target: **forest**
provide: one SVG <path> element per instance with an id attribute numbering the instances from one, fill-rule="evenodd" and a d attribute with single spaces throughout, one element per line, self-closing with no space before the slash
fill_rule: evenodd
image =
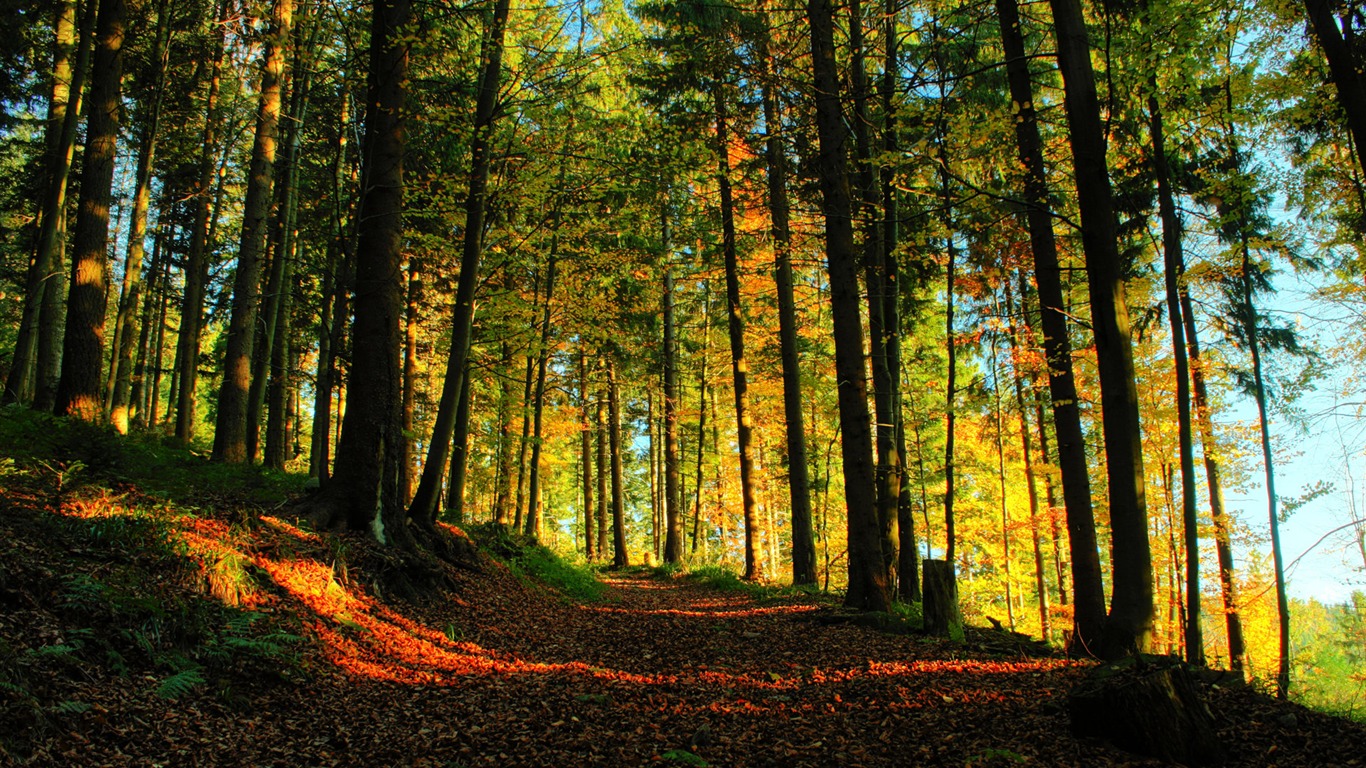
<path id="1" fill-rule="evenodd" d="M 157 706 L 205 695 L 233 674 L 320 642 L 329 663 L 374 679 L 425 685 L 457 670 L 394 673 L 404 643 L 382 640 L 376 617 L 433 647 L 515 666 L 550 650 L 496 642 L 496 622 L 432 609 L 443 589 L 526 614 L 569 610 L 543 593 L 632 617 L 696 613 L 707 588 L 784 616 L 818 610 L 838 633 L 913 626 L 920 642 L 985 654 L 1032 637 L 1047 661 L 1009 674 L 1080 675 L 1081 665 L 1158 657 L 1352 719 L 1366 711 L 1366 499 L 1358 498 L 1351 469 L 1366 453 L 1360 398 L 1366 265 L 1366 42 L 1366 10 L 1345 0 L 1102 0 L 1098 2 L 591 0 L 524 5 L 495 0 L 0 0 L 7 32 L 0 41 L 0 484 L 8 529 L 0 604 L 31 605 L 42 631 L 0 620 L 2 715 L 37 731 L 0 749 L 52 760 L 61 717 L 104 721 L 105 699 L 34 703 L 62 690 L 67 655 L 113 676 L 135 656 L 160 683 Z M 223 610 L 155 640 L 130 624 L 121 645 L 80 635 L 82 622 L 140 616 L 149 597 L 85 562 L 99 552 L 132 569 L 174 559 L 175 601 L 210 598 Z M 923 757 L 925 764 L 1101 764 L 1110 757 L 1021 753 L 1019 744 Z M 1290 591 L 1296 565 L 1329 552 L 1340 594 Z M 556 686 L 564 664 L 614 669 L 623 660 L 565 654 L 534 672 Z M 715 737 L 691 726 L 670 761 L 701 760 Z M 532 586 L 551 573 L 576 573 L 592 596 Z M 1286 550 L 1281 529 L 1314 514 L 1309 548 Z M 327 573 L 321 587 L 279 564 L 293 551 Z M 784 625 L 747 628 L 702 644 L 729 649 Z M 644 656 L 700 664 L 676 637 Z M 874 631 L 832 647 L 895 642 Z M 734 745 L 721 764 L 763 762 Z M 662 759 L 647 749 L 602 764 Z M 353 607 L 309 603 L 317 589 Z M 565 701 L 606 706 L 592 691 Z M 836 760 L 824 737 L 813 760 Z M 1312 470 L 1286 470 L 1308 452 Z"/>

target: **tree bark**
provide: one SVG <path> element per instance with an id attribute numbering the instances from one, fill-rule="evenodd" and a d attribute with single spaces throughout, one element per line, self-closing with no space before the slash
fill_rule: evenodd
<path id="1" fill-rule="evenodd" d="M 625 496 L 623 466 L 623 443 L 620 396 L 614 354 L 609 354 L 605 358 L 608 392 L 608 407 L 609 413 L 608 436 L 610 445 L 612 526 L 613 538 L 613 568 L 626 568 L 629 564 L 625 528 Z"/>
<path id="2" fill-rule="evenodd" d="M 589 379 L 586 351 L 580 338 L 579 356 L 580 442 L 583 491 L 584 547 L 585 557 L 591 563 L 597 555 L 595 535 L 594 468 L 592 445 L 592 426 L 589 408 Z"/>
<path id="3" fill-rule="evenodd" d="M 58 346 L 54 341 L 61 324 L 57 317 L 64 309 L 62 296 L 66 223 L 66 197 L 81 111 L 82 97 L 93 41 L 91 36 L 99 3 L 87 0 L 78 29 L 75 0 L 64 0 L 55 6 L 52 80 L 45 127 L 46 173 L 42 205 L 39 215 L 36 250 L 27 276 L 25 298 L 11 366 L 0 402 L 32 403 L 40 410 L 51 409 L 51 397 L 46 404 L 37 401 L 38 390 L 45 383 L 39 380 L 39 363 L 45 352 L 50 359 Z"/>
<path id="4" fill-rule="evenodd" d="M 744 543 L 745 568 L 742 579 L 757 582 L 765 577 L 762 552 L 759 546 L 760 526 L 755 495 L 753 423 L 748 391 L 748 365 L 744 345 L 744 319 L 740 302 L 739 270 L 729 163 L 728 114 L 721 90 L 718 86 L 713 92 L 716 120 L 716 144 L 722 225 L 727 297 L 727 312 L 737 425 L 737 454 L 740 470 L 743 517 L 745 526 Z"/>
<path id="5" fill-rule="evenodd" d="M 665 270 L 663 303 L 664 361 L 665 522 L 666 531 L 663 558 L 665 563 L 680 563 L 683 559 L 683 537 L 682 498 L 680 484 L 680 451 L 678 429 L 679 386 L 678 382 L 675 307 L 675 285 L 673 272 L 667 261 L 670 257 L 668 232 L 667 200 L 664 221 Z"/>
<path id="6" fill-rule="evenodd" d="M 79 204 L 73 242 L 72 274 L 67 304 L 67 320 L 63 344 L 61 374 L 55 397 L 54 412 L 92 422 L 101 419 L 103 402 L 101 390 L 107 286 L 109 220 L 120 118 L 126 7 L 124 0 L 104 0 L 99 7 L 92 67 L 92 78 Z"/>
<path id="7" fill-rule="evenodd" d="M 369 83 L 367 89 L 366 129 L 362 147 L 362 175 L 366 179 L 359 210 L 354 313 L 352 328 L 352 373 L 333 479 L 310 504 L 309 515 L 319 526 L 330 527 L 340 519 L 348 529 L 368 531 L 377 541 L 403 548 L 415 546 L 400 495 L 399 481 L 405 436 L 401 428 L 401 319 L 403 312 L 402 255 L 403 156 L 406 143 L 408 44 L 404 31 L 410 20 L 409 0 L 377 0 L 372 17 Z"/>
<path id="8" fill-rule="evenodd" d="M 1099 650 L 1101 656 L 1110 660 L 1146 650 L 1151 632 L 1154 609 L 1152 568 L 1148 534 L 1141 437 L 1123 269 L 1118 247 L 1117 223 L 1106 160 L 1105 138 L 1080 0 L 1051 0 L 1076 179 L 1101 392 L 1102 419 L 1109 490 L 1113 579 L 1111 603 Z"/>
<path id="9" fill-rule="evenodd" d="M 175 438 L 187 446 L 194 438 L 197 422 L 197 394 L 204 297 L 206 292 L 210 226 L 213 203 L 214 174 L 219 116 L 218 104 L 225 47 L 225 33 L 231 0 L 220 0 L 217 16 L 213 24 L 214 54 L 209 66 L 208 89 L 205 100 L 201 153 L 198 162 L 198 175 L 193 192 L 194 218 L 190 249 L 184 268 L 185 289 L 180 313 L 181 325 L 177 341 L 178 381 L 176 400 Z"/>
<path id="10" fill-rule="evenodd" d="M 542 525 L 542 506 L 541 502 L 543 479 L 540 465 L 543 449 L 542 432 L 547 370 L 553 333 L 551 321 L 551 302 L 555 285 L 558 239 L 559 215 L 557 210 L 555 214 L 555 228 L 548 258 L 545 296 L 540 325 L 540 337 L 537 349 L 535 385 L 532 406 L 533 429 L 529 473 L 528 510 L 525 531 L 527 535 L 540 539 Z"/>
<path id="11" fill-rule="evenodd" d="M 1012 99 L 1017 106 L 1016 135 L 1020 158 L 1025 168 L 1025 214 L 1030 233 L 1049 380 L 1049 386 L 1072 565 L 1075 619 L 1068 653 L 1087 656 L 1099 648 L 1105 620 L 1105 604 L 1083 430 L 1075 381 L 1061 268 L 1053 229 L 1041 138 L 1017 3 L 1013 0 L 996 1 Z M 1047 445 L 1040 442 L 1047 460 Z"/>
<path id="12" fill-rule="evenodd" d="M 1337 90 L 1337 100 L 1343 111 L 1355 146 L 1359 148 L 1366 147 L 1366 83 L 1362 82 L 1361 66 L 1354 51 L 1344 38 L 1333 9 L 1333 0 L 1303 0 L 1311 27 L 1328 64 L 1330 72 Z M 1357 161 L 1366 174 L 1366 160 L 1358 154 Z"/>
<path id="13" fill-rule="evenodd" d="M 491 165 L 492 131 L 497 113 L 505 30 L 509 13 L 509 0 L 494 0 L 481 53 L 482 64 L 471 140 L 471 170 L 465 208 L 466 215 L 460 271 L 453 311 L 451 349 L 436 418 L 420 482 L 410 507 L 410 518 L 433 521 L 436 517 L 441 480 L 449 453 L 460 386 L 464 386 L 469 344 L 473 327 L 474 302 L 483 244 L 482 238 L 488 200 L 488 179 Z"/>
<path id="14" fill-rule="evenodd" d="M 272 18 L 263 53 L 263 72 L 258 105 L 255 135 L 243 208 L 243 217 L 236 274 L 234 278 L 232 308 L 227 331 L 227 350 L 219 395 L 213 452 L 213 460 L 231 463 L 244 463 L 252 459 L 247 451 L 248 412 L 263 257 L 266 245 L 282 97 L 282 82 L 291 32 L 293 0 L 275 0 Z"/>
<path id="15" fill-rule="evenodd" d="M 848 510 L 848 589 L 844 604 L 860 609 L 884 611 L 890 608 L 891 597 L 882 560 L 876 504 L 872 435 L 867 402 L 867 377 L 863 352 L 864 344 L 856 256 L 852 225 L 852 200 L 848 176 L 846 139 L 840 102 L 839 75 L 835 52 L 833 3 L 829 0 L 808 0 L 807 13 L 811 29 L 812 58 L 819 151 L 818 165 L 823 202 L 826 253 L 834 331 L 835 356 L 846 502 Z"/>

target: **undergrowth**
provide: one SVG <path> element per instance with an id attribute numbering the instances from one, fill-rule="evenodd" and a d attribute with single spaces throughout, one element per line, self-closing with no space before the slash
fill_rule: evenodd
<path id="1" fill-rule="evenodd" d="M 483 523 L 465 529 L 479 546 L 507 565 L 511 571 L 526 583 L 545 587 L 570 601 L 590 603 L 602 600 L 607 587 L 598 580 L 591 566 L 585 562 L 572 560 L 538 543 L 533 539 L 496 523 Z"/>

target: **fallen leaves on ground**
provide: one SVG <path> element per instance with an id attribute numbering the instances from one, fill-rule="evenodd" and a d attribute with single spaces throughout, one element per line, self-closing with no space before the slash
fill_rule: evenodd
<path id="1" fill-rule="evenodd" d="M 0 514 L 0 655 L 0 730 L 10 734 L 0 758 L 31 765 L 322 766 L 669 766 L 1146 766 L 1162 764 L 1069 734 L 1063 699 L 1090 665 L 1002 652 L 993 644 L 953 644 L 830 621 L 830 601 L 807 597 L 762 600 L 638 573 L 608 574 L 605 600 L 581 606 L 529 585 L 496 563 L 446 573 L 451 588 L 416 604 L 385 600 L 376 569 L 386 561 L 373 543 L 308 533 L 284 518 L 180 516 L 165 529 L 198 576 L 145 585 L 168 601 L 230 599 L 298 630 L 307 640 L 279 675 L 252 664 L 221 673 L 173 699 L 157 689 L 165 674 L 133 658 L 120 671 L 69 651 L 74 636 L 101 628 L 75 626 L 68 594 L 73 573 L 112 580 L 119 568 L 162 568 L 137 551 L 111 551 L 64 535 L 54 518 L 126 514 L 120 498 L 51 499 L 38 490 L 8 489 Z M 1235 687 L 1208 690 L 1233 765 L 1325 766 L 1360 765 L 1364 728 Z M 227 589 L 224 563 L 251 571 L 254 590 Z"/>

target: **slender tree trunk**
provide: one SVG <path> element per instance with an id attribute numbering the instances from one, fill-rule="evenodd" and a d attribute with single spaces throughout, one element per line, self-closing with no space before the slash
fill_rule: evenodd
<path id="1" fill-rule="evenodd" d="M 488 198 L 488 179 L 491 166 L 491 141 L 500 84 L 505 29 L 509 13 L 509 0 L 494 0 L 480 57 L 483 63 L 470 142 L 471 164 L 460 272 L 453 310 L 451 350 L 427 457 L 417 491 L 410 506 L 410 517 L 417 520 L 435 520 L 442 476 L 450 448 L 460 387 L 464 386 L 469 340 L 472 335 L 475 292 L 479 281 L 478 271 L 482 253 L 482 238 Z"/>
<path id="2" fill-rule="evenodd" d="M 528 463 L 528 454 L 531 432 L 531 400 L 535 370 L 535 357 L 531 354 L 526 354 L 523 381 L 523 391 L 521 399 L 521 435 L 518 443 L 517 474 L 513 526 L 515 530 L 521 530 L 524 524 L 524 515 L 526 508 L 526 487 Z M 533 286 L 534 295 L 539 296 L 539 286 Z M 533 313 L 536 308 L 533 304 Z"/>
<path id="3" fill-rule="evenodd" d="M 102 417 L 101 376 L 107 291 L 109 220 L 121 107 L 121 86 L 126 3 L 122 0 L 105 0 L 100 4 L 92 65 L 93 69 L 79 205 L 73 241 L 72 275 L 67 304 L 67 320 L 63 344 L 61 374 L 55 397 L 55 413 L 94 422 Z"/>
<path id="4" fill-rule="evenodd" d="M 947 370 L 945 390 L 945 420 L 946 430 L 944 470 L 945 476 L 944 516 L 946 545 L 945 560 L 954 567 L 956 559 L 955 494 L 956 467 L 955 458 L 957 375 L 957 348 L 954 316 L 956 300 L 956 249 L 952 227 L 951 200 L 948 182 L 947 166 L 941 169 L 942 196 L 946 221 L 950 228 L 945 242 L 946 260 L 946 288 L 945 311 Z M 941 139 L 940 150 L 940 163 L 948 163 Z"/>
<path id="5" fill-rule="evenodd" d="M 204 123 L 196 183 L 193 192 L 194 220 L 189 253 L 184 268 L 185 290 L 180 312 L 181 327 L 177 342 L 178 379 L 175 436 L 182 444 L 189 444 L 194 438 L 197 421 L 197 394 L 203 307 L 206 290 L 211 213 L 213 209 L 215 157 L 217 152 L 219 113 L 218 104 L 225 47 L 225 33 L 231 0 L 220 0 L 212 34 L 214 42 L 212 58 L 209 64 L 208 90 L 205 98 Z"/>
<path id="6" fill-rule="evenodd" d="M 1113 580 L 1111 606 L 1098 651 L 1103 658 L 1112 659 L 1143 651 L 1147 647 L 1154 613 L 1152 566 L 1148 535 L 1141 436 L 1122 261 L 1118 249 L 1117 223 L 1106 161 L 1105 139 L 1080 0 L 1051 0 L 1075 172 L 1099 374 L 1110 507 Z M 1080 578 L 1076 578 L 1080 608 Z"/>
<path id="7" fill-rule="evenodd" d="M 709 283 L 703 280 L 703 289 L 702 346 L 699 365 L 699 394 L 698 407 L 699 411 L 696 466 L 694 515 L 690 551 L 695 555 L 697 549 L 702 517 L 702 499 L 704 472 L 705 437 L 707 424 L 708 366 L 710 342 L 710 302 L 711 296 Z"/>
<path id="8" fill-rule="evenodd" d="M 609 480 L 612 470 L 608 458 L 609 426 L 607 420 L 608 393 L 604 388 L 599 394 L 595 415 L 597 431 L 596 439 L 597 523 L 597 531 L 596 550 L 600 559 L 606 559 L 608 550 L 609 513 L 608 509 L 612 499 L 608 495 Z"/>
<path id="9" fill-rule="evenodd" d="M 12 363 L 1 402 L 32 403 L 41 410 L 50 410 L 52 403 L 40 403 L 35 400 L 39 386 L 38 367 L 44 351 L 51 357 L 56 345 L 57 316 L 63 309 L 63 254 L 66 230 L 66 196 L 81 110 L 82 96 L 92 45 L 92 34 L 98 2 L 87 0 L 78 29 L 76 0 L 64 0 L 55 6 L 52 80 L 45 128 L 46 172 L 44 195 L 39 213 L 36 249 L 27 277 L 25 297 Z M 49 306 L 47 322 L 43 322 L 44 308 Z M 40 343 L 45 335 L 48 340 L 46 346 Z"/>
<path id="10" fill-rule="evenodd" d="M 990 348 L 992 371 L 992 382 L 995 423 L 995 445 L 997 457 L 999 508 L 1001 518 L 1002 556 L 1005 597 L 1008 625 L 1012 632 L 1015 629 L 1013 579 L 1009 508 L 1007 501 L 1007 487 L 1005 457 L 1004 453 L 1005 441 L 1004 431 L 1005 419 L 999 369 L 997 358 L 998 354 L 996 335 L 992 334 L 990 338 Z"/>
<path id="11" fill-rule="evenodd" d="M 623 469 L 623 442 L 620 397 L 614 356 L 609 354 L 605 358 L 608 392 L 608 405 L 609 415 L 608 434 L 610 443 L 612 528 L 613 532 L 613 568 L 623 568 L 629 565 L 625 529 L 625 495 Z"/>
<path id="12" fill-rule="evenodd" d="M 402 400 L 402 429 L 409 435 L 413 434 L 414 427 L 417 368 L 417 342 L 422 286 L 422 260 L 416 256 L 409 256 L 408 273 L 405 295 Z M 401 466 L 400 486 L 404 503 L 410 502 L 413 494 L 416 469 L 415 462 L 414 440 L 407 440 L 405 444 L 405 452 Z"/>
<path id="13" fill-rule="evenodd" d="M 466 490 L 468 471 L 470 420 L 473 387 L 462 387 L 455 423 L 445 506 L 449 512 L 452 521 L 457 525 L 463 525 L 474 520 L 471 514 L 466 513 Z"/>
<path id="14" fill-rule="evenodd" d="M 373 11 L 365 135 L 362 146 L 362 174 L 366 180 L 359 211 L 354 316 L 352 327 L 353 370 L 337 453 L 335 476 L 310 505 L 309 515 L 316 524 L 326 528 L 341 518 L 348 529 L 368 531 L 377 541 L 405 549 L 415 546 L 400 493 L 400 470 L 406 438 L 401 428 L 401 318 L 403 311 L 402 258 L 403 156 L 406 143 L 408 40 L 404 33 L 411 17 L 409 0 L 377 0 Z"/>
<path id="15" fill-rule="evenodd" d="M 1013 382 L 1028 498 L 1031 539 L 1034 561 L 1036 600 L 1039 613 L 1041 637 L 1046 641 L 1050 639 L 1051 633 L 1048 595 L 1039 521 L 1038 494 L 1031 435 L 1028 420 L 1023 377 L 1019 362 L 1023 356 L 1019 327 L 1016 322 L 1011 288 L 1007 282 L 1005 286 L 1006 309 L 1009 320 L 1008 336 L 1015 366 Z M 1025 297 L 1021 296 L 1020 307 L 1023 316 Z"/>
<path id="16" fill-rule="evenodd" d="M 769 49 L 768 2 L 765 2 L 765 15 L 760 54 L 764 118 L 766 128 L 765 145 L 768 199 L 775 256 L 775 281 L 777 289 L 779 329 L 786 435 L 786 458 L 791 509 L 792 584 L 816 584 L 816 563 L 802 397 L 801 371 L 798 347 L 798 333 L 791 252 L 790 211 L 787 187 L 788 165 L 781 132 L 783 122 L 774 57 Z"/>
<path id="17" fill-rule="evenodd" d="M 282 82 L 291 33 L 293 0 L 274 0 L 273 14 L 262 57 L 264 64 L 258 106 L 255 136 L 243 208 L 243 219 L 233 291 L 232 308 L 227 331 L 227 350 L 219 395 L 213 452 L 214 460 L 232 463 L 244 463 L 252 459 L 247 450 L 249 399 L 263 257 L 266 246 L 282 96 Z"/>
<path id="18" fill-rule="evenodd" d="M 542 527 L 542 506 L 541 502 L 543 479 L 540 465 L 543 450 L 542 431 L 547 371 L 553 331 L 551 323 L 551 303 L 555 284 L 559 218 L 558 210 L 554 216 L 556 221 L 548 258 L 545 296 L 541 320 L 541 332 L 537 351 L 535 384 L 532 403 L 533 430 L 529 474 L 529 488 L 528 511 L 525 529 L 525 534 L 539 539 Z"/>
<path id="19" fill-rule="evenodd" d="M 1209 501 L 1218 561 L 1230 670 L 1242 672 L 1246 664 L 1246 647 L 1242 629 L 1229 518 L 1224 508 L 1222 489 L 1217 457 L 1219 449 L 1216 445 L 1212 421 L 1212 415 L 1199 345 L 1192 303 L 1189 293 L 1182 287 L 1180 298 L 1182 305 L 1182 320 L 1185 326 L 1196 418 L 1201 440 L 1204 470 L 1207 482 Z M 1184 272 L 1184 265 L 1178 265 L 1178 270 Z"/>
<path id="20" fill-rule="evenodd" d="M 113 361 L 109 372 L 112 385 L 110 400 L 111 421 L 116 431 L 126 435 L 128 430 L 132 368 L 135 351 L 136 319 L 139 297 L 143 289 L 141 275 L 150 199 L 152 168 L 164 91 L 164 80 L 170 48 L 171 22 L 166 16 L 166 1 L 158 2 L 154 47 L 151 56 L 157 67 L 147 110 L 140 131 L 132 212 L 125 263 L 123 283 L 115 324 Z"/>
<path id="21" fill-rule="evenodd" d="M 665 266 L 663 311 L 664 337 L 664 397 L 665 513 L 666 532 L 663 559 L 665 563 L 680 563 L 683 559 L 683 524 L 678 421 L 679 394 L 675 316 L 675 283 L 672 268 Z M 664 239 L 666 264 L 670 257 L 667 201 L 664 216 Z"/>
<path id="22" fill-rule="evenodd" d="M 744 345 L 744 319 L 740 302 L 739 270 L 729 164 L 728 113 L 721 90 L 718 86 L 713 92 L 716 115 L 716 144 L 727 293 L 727 311 L 737 425 L 737 453 L 740 470 L 743 516 L 745 526 L 744 543 L 745 568 L 743 578 L 748 581 L 758 581 L 764 579 L 764 566 L 759 541 L 761 534 L 755 494 L 754 446 L 753 425 L 748 390 L 748 365 Z"/>
<path id="23" fill-rule="evenodd" d="M 589 381 L 586 351 L 580 338 L 579 357 L 580 425 L 580 440 L 583 492 L 584 540 L 585 558 L 591 562 L 596 558 L 597 554 L 595 535 L 594 468 L 592 445 L 592 426 L 589 408 Z"/>
<path id="24" fill-rule="evenodd" d="M 147 427 L 152 400 L 147 382 L 147 372 L 150 368 L 154 373 L 156 369 L 153 330 L 157 306 L 157 287 L 164 269 L 163 265 L 165 238 L 165 225 L 159 227 L 154 243 L 145 294 L 142 298 L 141 316 L 137 325 L 140 330 L 136 346 L 136 359 L 130 379 L 130 398 L 133 414 L 132 426 L 137 427 Z"/>
<path id="25" fill-rule="evenodd" d="M 876 501 L 880 544 L 888 581 L 892 584 L 897 560 L 896 507 L 899 500 L 895 459 L 894 387 L 888 363 L 888 334 L 884 317 L 886 303 L 884 279 L 885 272 L 878 176 L 874 169 L 872 123 L 868 103 L 871 94 L 865 64 L 864 24 L 861 0 L 850 0 L 848 23 L 851 90 L 853 105 L 852 129 L 855 138 L 854 181 L 857 191 L 856 213 L 863 221 L 863 263 L 867 295 L 868 335 L 871 362 L 875 433 L 875 463 Z"/>
<path id="26" fill-rule="evenodd" d="M 499 380 L 498 422 L 499 426 L 497 488 L 495 503 L 495 520 L 500 525 L 507 525 L 512 515 L 513 502 L 512 483 L 512 404 L 511 371 L 513 357 L 509 343 L 503 340 L 501 347 L 501 362 Z"/>
<path id="27" fill-rule="evenodd" d="M 1199 551 L 1198 521 L 1193 448 L 1190 379 L 1179 283 L 1183 262 L 1182 226 L 1176 208 L 1166 153 L 1163 120 L 1157 96 L 1156 77 L 1150 77 L 1148 104 L 1153 169 L 1158 192 L 1159 212 L 1163 228 L 1164 274 L 1165 294 L 1171 331 L 1177 392 L 1178 436 L 1181 479 L 1182 516 L 1186 554 L 1186 591 L 1187 595 L 1184 642 L 1187 662 L 1201 667 L 1205 664 L 1200 612 Z"/>
<path id="28" fill-rule="evenodd" d="M 818 165 L 822 191 L 827 263 L 833 320 L 843 465 L 848 513 L 848 589 L 844 604 L 861 609 L 885 611 L 890 607 L 891 595 L 882 561 L 874 482 L 873 443 L 867 401 L 867 385 L 863 351 L 863 329 L 860 314 L 857 263 L 852 226 L 852 210 L 834 34 L 834 7 L 831 0 L 808 0 L 807 13 L 811 29 L 812 57 L 819 152 Z"/>

